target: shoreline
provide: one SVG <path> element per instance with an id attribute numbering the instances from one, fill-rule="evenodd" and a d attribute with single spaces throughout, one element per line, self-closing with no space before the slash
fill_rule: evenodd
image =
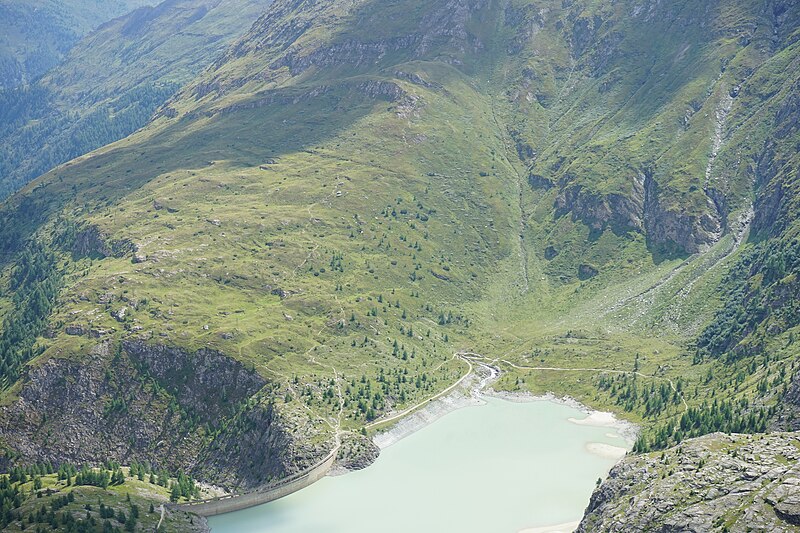
<path id="1" fill-rule="evenodd" d="M 568 417 L 568 421 L 572 424 L 607 428 L 615 433 L 610 432 L 605 436 L 623 439 L 624 447 L 597 442 L 588 442 L 585 446 L 587 452 L 611 460 L 616 464 L 630 451 L 639 433 L 639 428 L 636 424 L 617 417 L 614 413 L 592 409 L 574 398 L 566 395 L 561 397 L 549 392 L 542 395 L 536 395 L 526 391 L 522 392 L 496 391 L 490 385 L 500 374 L 500 369 L 472 360 L 476 364 L 475 371 L 462 381 L 461 385 L 445 395 L 433 400 L 428 404 L 404 417 L 391 426 L 373 436 L 372 441 L 382 451 L 406 437 L 422 429 L 448 414 L 461 408 L 486 404 L 486 398 L 495 398 L 515 403 L 548 402 L 569 407 L 586 414 L 584 418 Z M 577 520 L 563 523 L 522 528 L 518 533 L 569 533 L 575 530 L 581 522 L 582 517 Z"/>
<path id="2" fill-rule="evenodd" d="M 464 407 L 485 405 L 490 397 L 516 403 L 545 401 L 570 407 L 587 415 L 583 418 L 568 417 L 567 421 L 579 425 L 609 428 L 615 432 L 606 434 L 608 438 L 622 438 L 626 447 L 597 442 L 586 442 L 586 452 L 618 462 L 628 453 L 638 433 L 638 425 L 617 418 L 613 413 L 595 410 L 568 396 L 559 397 L 554 394 L 535 395 L 529 392 L 496 391 L 490 386 L 501 374 L 501 369 L 473 359 L 467 359 L 461 356 L 470 364 L 471 370 L 443 394 L 435 396 L 405 415 L 392 415 L 387 422 L 397 418 L 392 425 L 380 430 L 372 436 L 371 441 L 381 451 L 433 423 L 448 414 Z M 568 522 L 563 524 L 523 528 L 519 533 L 559 533 L 565 530 L 572 531 L 576 523 Z M 335 466 L 335 455 L 329 458 L 331 463 L 324 474 L 318 477 L 343 475 L 355 470 Z M 202 487 L 209 492 L 216 492 L 221 489 L 212 485 Z M 212 500 L 226 500 L 236 495 L 223 495 Z M 250 507 L 259 503 L 242 503 L 242 508 Z M 303 487 L 288 489 L 285 495 Z M 228 512 L 233 508 L 209 513 Z"/>
<path id="3" fill-rule="evenodd" d="M 519 533 L 571 533 L 580 525 L 580 520 L 569 522 L 560 524 L 547 526 L 542 526 L 527 528 L 519 531 Z"/>
<path id="4" fill-rule="evenodd" d="M 373 435 L 372 442 L 382 450 L 431 424 L 447 414 L 461 408 L 485 404 L 485 397 L 494 398 L 517 403 L 545 401 L 570 407 L 586 414 L 586 418 L 578 419 L 571 416 L 568 421 L 575 424 L 613 429 L 623 440 L 627 447 L 596 443 L 591 443 L 590 451 L 610 458 L 621 459 L 625 454 L 620 454 L 619 450 L 623 450 L 627 453 L 634 443 L 639 433 L 639 427 L 633 423 L 617 417 L 614 413 L 592 409 L 574 398 L 566 395 L 561 397 L 549 392 L 543 395 L 535 395 L 527 391 L 523 392 L 495 391 L 490 385 L 500 374 L 500 369 L 472 360 L 476 365 L 474 372 L 463 380 L 460 385 L 449 393 L 429 402 L 428 404 L 400 419 L 393 425 Z"/>
<path id="5" fill-rule="evenodd" d="M 481 390 L 487 381 L 499 375 L 495 369 L 481 364 L 455 388 L 447 394 L 429 402 L 415 411 L 400 419 L 394 424 L 380 431 L 373 436 L 372 441 L 381 451 L 429 425 L 446 415 L 461 408 L 486 404 L 484 400 L 480 398 Z"/>
<path id="6" fill-rule="evenodd" d="M 596 410 L 589 407 L 572 397 L 567 395 L 559 397 L 550 392 L 542 395 L 535 395 L 529 392 L 496 391 L 490 388 L 482 392 L 483 395 L 519 403 L 546 401 L 570 407 L 586 414 L 586 418 L 580 419 L 571 417 L 567 420 L 574 424 L 614 429 L 625 442 L 631 446 L 635 443 L 640 431 L 639 426 L 633 423 L 617 417 L 613 412 Z"/>

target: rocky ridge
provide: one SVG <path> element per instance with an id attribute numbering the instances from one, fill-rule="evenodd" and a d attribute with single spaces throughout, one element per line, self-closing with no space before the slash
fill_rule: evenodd
<path id="1" fill-rule="evenodd" d="M 594 492 L 577 532 L 603 531 L 612 532 L 634 531 L 687 532 L 725 531 L 734 532 L 758 531 L 783 532 L 797 531 L 800 521 L 800 432 L 751 435 L 717 433 L 685 441 L 678 446 L 660 452 L 626 457 L 612 469 L 607 478 Z"/>

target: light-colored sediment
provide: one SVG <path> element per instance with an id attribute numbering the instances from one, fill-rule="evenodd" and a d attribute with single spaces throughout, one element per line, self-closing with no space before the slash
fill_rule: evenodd
<path id="1" fill-rule="evenodd" d="M 627 444 L 633 445 L 640 429 L 634 424 L 617 418 L 613 413 L 593 410 L 569 396 L 559 397 L 551 393 L 536 395 L 526 391 L 516 392 L 496 391 L 489 386 L 499 375 L 499 369 L 472 359 L 473 373 L 463 379 L 451 392 L 433 400 L 423 407 L 404 417 L 387 429 L 375 435 L 372 440 L 380 449 L 384 449 L 405 437 L 434 422 L 443 416 L 460 408 L 473 405 L 480 405 L 484 403 L 483 396 L 493 397 L 513 402 L 547 401 L 567 406 L 586 413 L 586 417 L 582 419 L 571 417 L 567 420 L 575 424 L 614 429 L 618 435 L 611 434 L 607 436 L 622 438 Z M 627 453 L 627 448 L 604 445 L 608 447 L 591 452 L 613 459 L 619 459 Z M 626 450 L 621 455 L 618 450 Z"/>
<path id="2" fill-rule="evenodd" d="M 593 411 L 586 417 L 582 419 L 571 418 L 567 419 L 574 424 L 598 427 L 614 427 L 617 425 L 618 421 L 613 413 L 607 412 Z"/>
<path id="3" fill-rule="evenodd" d="M 373 438 L 373 442 L 381 449 L 386 448 L 437 420 L 447 414 L 463 407 L 478 405 L 485 403 L 480 397 L 480 392 L 487 382 L 497 376 L 496 370 L 484 365 L 475 365 L 474 371 L 462 381 L 460 385 L 449 393 L 436 399 L 401 419 L 389 428 L 376 434 Z"/>
<path id="4" fill-rule="evenodd" d="M 626 448 L 611 445 L 603 443 L 591 442 L 585 445 L 588 452 L 603 458 L 618 461 L 626 455 L 628 451 Z"/>
<path id="5" fill-rule="evenodd" d="M 522 530 L 518 533 L 572 533 L 578 526 L 581 521 L 577 520 L 576 521 L 564 523 L 556 525 L 528 528 Z"/>
<path id="6" fill-rule="evenodd" d="M 609 434 L 608 437 L 620 437 L 632 446 L 639 432 L 638 426 L 630 422 L 617 418 L 613 413 L 593 410 L 569 396 L 559 397 L 551 393 L 540 395 L 535 395 L 529 392 L 519 392 L 497 391 L 489 389 L 482 394 L 499 398 L 509 401 L 520 402 L 547 401 L 567 406 L 586 413 L 586 417 L 582 419 L 571 417 L 567 420 L 575 424 L 614 429 L 618 435 Z"/>

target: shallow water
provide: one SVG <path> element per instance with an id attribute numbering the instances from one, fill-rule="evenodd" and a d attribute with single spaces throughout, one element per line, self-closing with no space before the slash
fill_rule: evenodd
<path id="1" fill-rule="evenodd" d="M 569 422 L 570 417 L 581 419 L 587 415 L 570 407 L 546 401 L 516 403 L 487 397 L 486 404 L 464 408 L 451 413 L 384 450 L 376 463 L 364 470 L 337 477 L 328 477 L 305 489 L 275 502 L 209 519 L 213 533 L 305 533 L 318 532 L 341 533 L 444 532 L 509 533 L 532 527 L 565 523 L 580 519 L 598 477 L 604 476 L 615 460 L 588 452 L 587 445 L 595 442 L 627 447 L 624 440 L 609 428 L 580 425 Z"/>

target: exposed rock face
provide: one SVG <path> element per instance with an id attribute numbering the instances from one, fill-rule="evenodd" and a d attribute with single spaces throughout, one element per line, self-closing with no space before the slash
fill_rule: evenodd
<path id="1" fill-rule="evenodd" d="M 356 434 L 348 434 L 343 437 L 341 447 L 334 468 L 334 473 L 344 473 L 365 468 L 373 463 L 379 457 L 380 449 L 367 437 Z"/>
<path id="2" fill-rule="evenodd" d="M 644 215 L 644 197 L 641 184 L 635 181 L 631 185 L 630 194 L 613 193 L 605 195 L 597 194 L 584 188 L 580 185 L 570 186 L 563 190 L 556 199 L 555 204 L 557 217 L 571 211 L 574 218 L 582 221 L 594 230 L 602 230 L 609 228 L 618 233 L 624 233 L 628 231 L 641 231 L 643 227 L 642 219 Z"/>
<path id="3" fill-rule="evenodd" d="M 398 53 L 410 60 L 434 58 L 451 64 L 460 64 L 464 55 L 477 53 L 486 47 L 472 29 L 475 16 L 489 4 L 484 1 L 448 0 L 441 2 L 423 15 L 407 13 L 411 17 L 418 16 L 410 26 L 415 30 L 376 38 L 370 31 L 333 41 L 309 37 L 309 29 L 325 26 L 336 28 L 350 17 L 361 18 L 370 4 L 362 0 L 345 3 L 327 0 L 310 3 L 296 0 L 275 3 L 253 26 L 249 32 L 215 63 L 216 72 L 212 80 L 196 85 L 187 90 L 197 99 L 212 93 L 222 95 L 242 87 L 251 79 L 268 80 L 282 80 L 319 69 L 338 68 L 346 65 L 356 69 L 368 69 L 389 57 L 394 62 Z M 262 56 L 264 62 L 243 78 L 240 73 L 224 72 L 226 62 L 239 58 Z M 364 21 L 366 28 L 373 21 Z"/>
<path id="4" fill-rule="evenodd" d="M 706 197 L 706 208 L 698 212 L 692 212 L 664 203 L 658 184 L 648 171 L 632 179 L 629 192 L 601 194 L 587 189 L 580 185 L 569 185 L 560 192 L 555 201 L 556 218 L 571 212 L 573 219 L 581 221 L 595 231 L 610 229 L 618 234 L 632 231 L 645 233 L 652 246 L 671 253 L 676 252 L 697 253 L 719 240 L 723 232 L 723 222 L 716 205 L 710 197 Z M 541 180 L 537 181 L 530 184 L 537 186 Z"/>
<path id="5" fill-rule="evenodd" d="M 463 54 L 483 48 L 482 44 L 468 29 L 467 25 L 473 13 L 481 9 L 486 2 L 480 1 L 449 0 L 420 21 L 418 32 L 374 41 L 359 39 L 337 43 L 310 51 L 301 46 L 294 49 L 269 67 L 274 70 L 287 66 L 293 75 L 297 75 L 313 66 L 321 68 L 349 64 L 357 67 L 378 61 L 388 54 L 394 52 L 411 53 L 411 57 L 415 59 L 422 58 L 434 48 L 445 44 L 447 48 Z"/>
<path id="6" fill-rule="evenodd" d="M 628 457 L 611 470 L 608 478 L 593 494 L 578 532 L 623 531 L 698 532 L 720 530 L 725 526 L 730 532 L 761 531 L 779 532 L 795 530 L 800 521 L 800 433 L 776 433 L 757 435 L 728 435 L 718 433 L 686 441 L 664 452 Z"/>
<path id="7" fill-rule="evenodd" d="M 772 136 L 765 144 L 756 165 L 756 184 L 760 189 L 756 202 L 753 232 L 760 236 L 778 236 L 793 219 L 791 214 L 797 212 L 799 199 L 793 192 L 795 184 L 791 173 L 781 171 L 788 167 L 790 158 L 796 155 L 796 152 L 786 151 L 783 145 L 800 131 L 800 79 L 793 84 L 791 93 L 782 103 L 775 116 L 774 122 L 775 128 Z"/>
<path id="8" fill-rule="evenodd" d="M 418 45 L 420 37 L 416 35 L 409 35 L 391 39 L 374 42 L 350 41 L 324 48 L 318 49 L 306 55 L 302 55 L 298 52 L 287 55 L 270 65 L 271 69 L 276 70 L 282 67 L 288 67 L 293 75 L 297 75 L 314 66 L 323 68 L 347 63 L 358 66 L 373 62 L 389 53 L 407 50 Z"/>
<path id="9" fill-rule="evenodd" d="M 90 226 L 76 235 L 72 251 L 74 257 L 123 257 L 128 254 L 135 252 L 136 247 L 132 241 L 126 239 L 122 240 L 108 240 L 96 226 Z"/>
<path id="10" fill-rule="evenodd" d="M 332 443 L 309 444 L 322 441 L 306 416 L 295 416 L 286 409 L 279 409 L 259 396 L 260 389 L 271 386 L 261 376 L 234 360 L 212 350 L 201 350 L 195 353 L 175 348 L 149 345 L 138 341 L 127 341 L 119 352 L 108 343 L 101 343 L 80 362 L 68 359 L 51 359 L 38 366 L 29 368 L 16 402 L 0 409 L 0 439 L 18 453 L 22 462 L 49 461 L 53 462 L 90 463 L 111 459 L 127 464 L 133 460 L 144 461 L 173 470 L 179 469 L 194 474 L 198 479 L 229 487 L 251 487 L 307 467 L 326 454 Z"/>
<path id="11" fill-rule="evenodd" d="M 599 273 L 598 269 L 594 266 L 590 264 L 580 264 L 578 270 L 578 275 L 579 279 L 583 280 L 587 280 L 594 277 Z"/>
<path id="12" fill-rule="evenodd" d="M 649 174 L 645 172 L 644 183 L 644 223 L 649 241 L 669 251 L 684 251 L 690 253 L 696 253 L 717 242 L 722 235 L 722 222 L 714 202 L 706 196 L 706 209 L 690 213 L 678 207 L 666 206 L 663 201 L 657 182 Z"/>
<path id="13" fill-rule="evenodd" d="M 268 383 L 254 371 L 245 369 L 242 364 L 213 350 L 201 349 L 194 353 L 189 353 L 178 348 L 156 345 L 149 345 L 140 341 L 123 341 L 123 347 L 131 359 L 181 403 L 183 407 L 211 422 L 234 413 L 239 404 L 257 392 Z"/>
<path id="14" fill-rule="evenodd" d="M 536 174 L 532 174 L 528 176 L 528 181 L 531 187 L 535 189 L 541 189 L 548 190 L 554 187 L 554 183 L 548 179 L 543 176 Z"/>

